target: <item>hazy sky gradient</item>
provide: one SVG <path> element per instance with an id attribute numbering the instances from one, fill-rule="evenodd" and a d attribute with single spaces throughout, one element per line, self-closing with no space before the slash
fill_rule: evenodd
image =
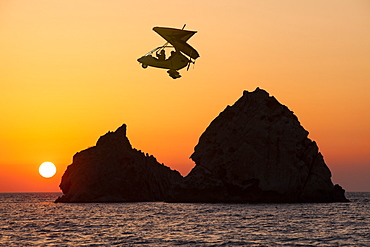
<path id="1" fill-rule="evenodd" d="M 134 147 L 155 156 L 158 161 L 186 175 L 194 164 L 189 158 L 201 134 L 210 123 L 226 106 L 234 103 L 242 94 L 243 90 L 253 91 L 257 87 L 265 89 L 296 114 L 304 128 L 310 132 L 309 137 L 316 141 L 333 175 L 333 182 L 342 185 L 347 191 L 370 191 L 370 64 L 370 2 L 366 0 L 344 0 L 306 1 L 284 0 L 173 1 L 69 0 L 1 0 L 0 5 L 0 116 L 0 192 L 59 191 L 60 178 L 76 152 L 95 145 L 99 136 L 116 129 L 124 123 L 128 125 L 128 137 Z M 151 29 L 155 26 L 182 27 L 185 23 L 187 29 L 199 31 L 188 42 L 200 52 L 200 57 L 190 71 L 180 70 L 183 78 L 172 80 L 164 70 L 152 68 L 143 69 L 135 59 L 166 42 Z M 37 173 L 38 166 L 45 161 L 54 162 L 59 170 L 54 178 L 44 179 Z"/>

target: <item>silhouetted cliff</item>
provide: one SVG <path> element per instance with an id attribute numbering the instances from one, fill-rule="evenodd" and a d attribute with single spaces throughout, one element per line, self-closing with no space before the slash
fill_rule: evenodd
<path id="1" fill-rule="evenodd" d="M 316 143 L 308 138 L 308 132 L 303 128 L 295 115 L 286 106 L 282 105 L 265 91 L 258 88 L 253 92 L 244 91 L 243 96 L 232 106 L 227 106 L 202 134 L 191 158 L 195 161 L 196 165 L 182 183 L 174 187 L 168 200 L 172 202 L 235 202 L 239 203 L 252 202 L 324 202 L 347 201 L 344 195 L 344 190 L 338 185 L 333 185 L 330 171 L 326 165 Z"/>
<path id="2" fill-rule="evenodd" d="M 77 153 L 73 158 L 73 162 L 64 173 L 60 186 L 64 194 L 55 202 L 115 202 L 138 201 L 199 202 L 253 203 L 266 202 L 341 202 L 348 201 L 345 197 L 343 189 L 338 185 L 333 185 L 330 172 L 315 142 L 308 138 L 308 133 L 300 124 L 297 117 L 286 107 L 265 91 L 258 88 L 253 92 L 244 91 L 243 95 L 233 106 L 229 106 L 214 119 L 200 138 L 191 157 L 197 163 L 188 176 L 184 178 L 177 172 L 157 162 L 154 157 L 132 148 L 126 136 L 126 125 L 121 126 L 114 132 L 109 132 L 98 140 L 96 146 Z"/>
<path id="3" fill-rule="evenodd" d="M 130 143 L 126 135 L 126 125 L 123 125 L 114 132 L 110 132 L 99 138 L 95 147 L 89 148 L 74 155 L 72 164 L 68 166 L 62 178 L 60 186 L 64 195 L 57 199 L 56 202 L 117 202 L 140 201 L 160 201 L 164 200 L 170 186 L 175 182 L 182 179 L 181 175 L 160 163 L 152 156 L 132 148 Z"/>

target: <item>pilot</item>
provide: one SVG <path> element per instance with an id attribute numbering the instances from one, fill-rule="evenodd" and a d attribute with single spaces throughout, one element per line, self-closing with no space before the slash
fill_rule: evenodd
<path id="1" fill-rule="evenodd" d="M 173 58 L 176 54 L 176 51 L 171 51 L 171 54 L 169 58 L 167 59 L 169 60 Z"/>
<path id="2" fill-rule="evenodd" d="M 157 51 L 156 55 L 159 61 L 165 61 L 166 59 L 165 50 L 162 49 L 159 54 Z"/>

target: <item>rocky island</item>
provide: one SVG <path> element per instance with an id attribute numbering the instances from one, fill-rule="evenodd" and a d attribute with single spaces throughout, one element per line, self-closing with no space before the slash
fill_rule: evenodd
<path id="1" fill-rule="evenodd" d="M 257 203 L 322 202 L 347 201 L 344 195 L 344 190 L 338 185 L 333 185 L 331 178 L 331 173 L 318 149 L 316 143 L 308 138 L 308 132 L 303 128 L 295 115 L 285 106 L 281 104 L 264 90 L 258 88 L 253 92 L 244 91 L 243 96 L 233 105 L 228 107 L 215 118 L 200 138 L 191 157 L 196 165 L 184 180 L 173 188 L 169 201 L 178 202 L 218 202 L 241 203 Z"/>
<path id="2" fill-rule="evenodd" d="M 177 172 L 157 162 L 155 158 L 132 148 L 126 136 L 126 125 L 121 126 L 117 131 L 108 133 L 99 139 L 96 146 L 85 150 L 76 154 L 64 174 L 60 186 L 64 194 L 55 202 L 110 202 L 143 201 L 234 203 L 284 203 L 307 202 L 346 202 L 344 191 L 339 185 L 334 185 L 331 180 L 331 172 L 325 163 L 316 143 L 308 138 L 308 133 L 301 125 L 294 113 L 262 89 L 257 88 L 254 92 L 244 91 L 242 97 L 233 105 L 228 107 L 215 118 L 201 136 L 191 157 L 196 164 L 189 174 L 184 178 Z"/>
<path id="3" fill-rule="evenodd" d="M 167 193 L 170 187 L 176 182 L 183 179 L 179 172 L 174 171 L 160 163 L 152 156 L 135 149 L 131 145 L 126 135 L 126 125 L 124 124 L 114 132 L 110 132 L 100 137 L 95 146 L 79 152 L 74 155 L 72 164 L 68 166 L 64 174 L 60 185 L 63 195 L 56 200 L 56 202 L 127 202 L 150 201 L 163 201 L 167 197 Z"/>

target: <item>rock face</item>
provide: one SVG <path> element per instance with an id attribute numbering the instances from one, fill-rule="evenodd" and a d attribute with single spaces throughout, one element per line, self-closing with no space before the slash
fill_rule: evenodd
<path id="1" fill-rule="evenodd" d="M 244 91 L 243 96 L 232 106 L 227 106 L 202 134 L 191 157 L 197 164 L 185 179 L 173 188 L 170 196 L 166 201 L 175 202 L 230 202 L 234 203 L 285 202 L 339 202 L 348 201 L 345 197 L 343 189 L 338 185 L 333 185 L 330 171 L 326 165 L 316 143 L 308 138 L 308 132 L 303 128 L 295 115 L 286 106 L 282 105 L 265 91 L 258 88 L 253 92 Z"/>
<path id="2" fill-rule="evenodd" d="M 123 125 L 114 132 L 110 132 L 99 138 L 96 145 L 83 151 L 76 153 L 73 158 L 73 163 L 69 165 L 62 178 L 60 186 L 64 194 L 55 201 L 58 202 L 118 202 L 141 201 L 163 201 L 165 198 L 170 187 L 173 183 L 182 179 L 182 176 L 177 172 L 157 162 L 155 158 L 135 149 L 133 149 L 126 135 L 126 125 Z"/>
<path id="3" fill-rule="evenodd" d="M 147 201 L 192 202 L 260 203 L 311 202 L 346 202 L 344 191 L 339 185 L 333 185 L 330 172 L 315 142 L 308 138 L 308 132 L 303 128 L 295 115 L 286 106 L 282 105 L 265 91 L 258 88 L 253 92 L 244 91 L 243 95 L 233 106 L 229 106 L 214 119 L 200 138 L 191 157 L 197 164 L 185 179 L 178 172 L 158 163 L 154 157 L 132 148 L 126 136 L 126 125 L 121 126 L 114 132 L 110 132 L 99 138 L 96 145 L 74 155 L 73 162 L 64 173 L 60 186 L 64 194 L 55 202 L 112 202 Z"/>

